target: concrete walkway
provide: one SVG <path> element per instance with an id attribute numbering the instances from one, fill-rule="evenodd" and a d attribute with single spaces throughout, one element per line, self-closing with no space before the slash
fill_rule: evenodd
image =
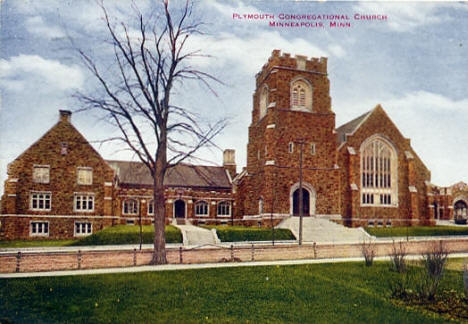
<path id="1" fill-rule="evenodd" d="M 319 243 L 323 242 L 332 243 L 361 243 L 363 242 L 375 238 L 370 235 L 362 228 L 349 228 L 331 221 L 327 219 L 315 217 L 303 217 L 303 242 L 315 242 Z M 284 220 L 279 225 L 278 223 L 277 228 L 281 228 L 290 229 L 295 236 L 299 239 L 299 217 L 292 216 Z"/>
<path id="2" fill-rule="evenodd" d="M 54 271 L 46 272 L 18 273 L 0 273 L 0 279 L 5 278 L 25 278 L 42 277 L 63 276 L 86 275 L 124 273 L 136 273 L 141 272 L 164 271 L 184 270 L 195 269 L 222 268 L 242 267 L 278 265 L 280 266 L 291 265 L 314 264 L 332 263 L 355 262 L 359 262 L 365 260 L 361 257 L 350 257 L 348 258 L 335 258 L 313 259 L 290 260 L 270 261 L 244 262 L 222 263 L 188 264 L 174 264 L 147 266 L 130 267 L 120 268 L 91 269 L 85 270 Z M 455 253 L 449 254 L 449 258 L 468 258 L 468 253 Z M 374 257 L 374 261 L 389 261 L 389 256 Z M 411 255 L 406 257 L 409 260 L 420 260 L 420 256 Z"/>
<path id="3" fill-rule="evenodd" d="M 211 230 L 191 225 L 173 225 L 180 229 L 183 237 L 183 246 L 194 246 L 211 245 L 215 245 L 220 243 L 220 241 L 216 234 L 216 230 L 214 229 Z"/>

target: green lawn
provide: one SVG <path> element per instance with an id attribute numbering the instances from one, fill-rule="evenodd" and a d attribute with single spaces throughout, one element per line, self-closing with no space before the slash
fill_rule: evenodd
<path id="1" fill-rule="evenodd" d="M 210 229 L 215 228 L 217 232 L 219 239 L 223 242 L 231 242 L 254 241 L 271 241 L 273 234 L 271 228 L 254 227 L 236 226 L 231 226 L 222 225 L 218 226 L 202 226 Z M 274 236 L 275 240 L 295 240 L 295 238 L 291 231 L 287 229 L 274 229 Z"/>
<path id="2" fill-rule="evenodd" d="M 446 321 L 439 315 L 397 305 L 389 300 L 388 280 L 400 275 L 390 271 L 387 263 L 378 263 L 368 269 L 361 263 L 332 264 L 223 268 L 158 272 L 19 279 L 0 279 L 0 317 L 15 323 L 61 322 L 74 323 L 280 323 L 442 323 Z M 447 271 L 442 283 L 444 289 L 452 288 L 462 292 L 461 271 Z"/>
<path id="3" fill-rule="evenodd" d="M 0 241 L 0 248 L 16 248 L 37 247 L 60 246 L 69 246 L 78 241 L 76 240 L 34 240 L 28 241 L 17 240 L 13 241 Z"/>
<path id="4" fill-rule="evenodd" d="M 455 235 L 468 235 L 468 227 L 446 226 L 413 226 L 411 227 L 367 227 L 366 230 L 368 233 L 377 237 L 405 236 L 432 236 Z"/>
<path id="5" fill-rule="evenodd" d="M 0 241 L 0 248 L 15 247 L 51 246 L 75 246 L 98 245 L 138 244 L 140 239 L 139 236 L 139 226 L 123 225 L 110 227 L 91 235 L 78 240 L 53 240 L 49 241 L 45 240 L 31 241 Z M 182 235 L 179 229 L 169 224 L 165 229 L 167 243 L 182 243 Z M 143 238 L 143 243 L 152 243 L 153 239 L 154 227 L 151 225 L 142 226 Z"/>

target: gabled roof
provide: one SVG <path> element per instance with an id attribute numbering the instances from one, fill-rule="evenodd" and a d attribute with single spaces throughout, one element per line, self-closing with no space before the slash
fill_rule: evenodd
<path id="1" fill-rule="evenodd" d="M 184 164 L 180 164 L 167 170 L 164 185 L 171 187 L 192 187 L 212 189 L 231 189 L 231 183 L 224 167 L 210 166 L 203 166 Z M 116 171 L 120 184 L 151 186 L 153 183 L 153 179 L 147 167 L 142 162 L 122 161 L 107 161 L 108 164 Z"/>
<path id="2" fill-rule="evenodd" d="M 375 109 L 373 109 L 346 123 L 342 125 L 336 129 L 337 134 L 337 138 L 338 144 L 340 144 L 346 141 L 345 135 L 348 134 L 353 134 L 360 126 L 371 114 L 374 110 Z"/>

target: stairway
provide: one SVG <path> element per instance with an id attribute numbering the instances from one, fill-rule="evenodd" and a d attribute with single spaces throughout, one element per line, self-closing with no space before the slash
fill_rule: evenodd
<path id="1" fill-rule="evenodd" d="M 331 221 L 327 219 L 314 217 L 303 217 L 303 242 L 338 243 L 360 243 L 365 240 L 367 241 L 372 237 L 362 228 L 349 228 Z M 276 228 L 281 228 L 290 229 L 297 239 L 299 238 L 299 217 L 292 216 L 286 219 L 276 226 Z"/>
<path id="2" fill-rule="evenodd" d="M 183 238 L 183 246 L 194 246 L 211 245 L 215 245 L 220 243 L 215 231 L 211 231 L 211 230 L 191 225 L 174 225 L 181 230 Z"/>

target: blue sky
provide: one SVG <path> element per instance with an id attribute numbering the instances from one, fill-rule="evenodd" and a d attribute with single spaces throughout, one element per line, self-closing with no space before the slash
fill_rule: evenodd
<path id="1" fill-rule="evenodd" d="M 338 126 L 371 109 L 380 103 L 405 137 L 411 138 L 413 148 L 432 172 L 432 182 L 439 185 L 450 185 L 460 181 L 468 182 L 468 131 L 468 4 L 451 2 L 392 2 L 198 1 L 195 15 L 206 23 L 203 28 L 205 34 L 194 37 L 188 45 L 190 49 L 201 49 L 212 57 L 195 60 L 193 64 L 225 81 L 225 85 L 214 85 L 218 97 L 194 84 L 187 84 L 177 90 L 176 99 L 201 116 L 212 117 L 229 116 L 232 122 L 215 141 L 220 148 L 235 148 L 239 172 L 246 161 L 247 128 L 250 123 L 255 76 L 274 49 L 310 57 L 327 56 L 333 108 Z M 33 1 L 4 0 L 1 4 L 0 55 L 0 182 L 6 178 L 6 166 L 44 133 L 58 120 L 58 109 L 77 110 L 81 104 L 71 97 L 75 90 L 92 91 L 95 83 L 78 58 L 71 43 L 87 51 L 104 63 L 108 52 L 103 41 L 106 37 L 101 12 L 94 1 L 37 0 Z M 301 28 L 269 27 L 269 20 L 233 19 L 233 13 L 242 14 L 269 13 L 279 22 L 279 14 L 349 15 L 351 27 L 329 28 L 327 20 L 315 20 L 324 22 L 324 28 Z M 95 114 L 73 114 L 72 122 L 89 140 L 94 141 L 110 136 L 116 131 Z M 131 19 L 128 1 L 106 1 L 106 5 L 117 22 Z M 111 144 L 94 145 L 106 159 L 131 159 L 132 155 Z M 222 155 L 218 148 L 200 151 L 201 159 L 221 164 Z M 386 14 L 387 21 L 357 21 L 352 18 L 357 14 Z M 152 9 L 153 1 L 136 1 L 140 10 L 148 12 Z M 180 5 L 183 1 L 171 1 L 172 6 Z"/>

